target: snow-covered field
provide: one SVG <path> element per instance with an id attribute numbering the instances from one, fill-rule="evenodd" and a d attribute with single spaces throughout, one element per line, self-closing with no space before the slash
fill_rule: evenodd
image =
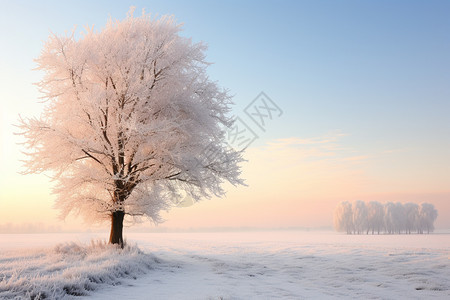
<path id="1" fill-rule="evenodd" d="M 39 295 L 43 298 L 110 299 L 315 299 L 337 298 L 380 299 L 450 299 L 450 233 L 438 233 L 427 235 L 393 235 L 367 236 L 347 235 L 330 232 L 274 231 L 270 232 L 210 233 L 126 233 L 129 247 L 121 251 L 98 242 L 91 243 L 91 239 L 104 238 L 106 234 L 10 234 L 0 235 L 0 299 L 16 298 L 29 299 Z"/>

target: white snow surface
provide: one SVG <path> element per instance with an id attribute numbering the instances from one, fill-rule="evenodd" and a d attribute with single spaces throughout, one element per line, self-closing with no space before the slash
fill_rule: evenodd
<path id="1" fill-rule="evenodd" d="M 436 233 L 428 235 L 348 235 L 328 232 L 284 231 L 264 232 L 172 233 L 127 233 L 128 246 L 123 251 L 99 242 L 89 242 L 106 234 L 5 234 L 0 236 L 0 299 L 7 299 L 90 299 L 348 299 L 450 299 L 450 233 Z"/>

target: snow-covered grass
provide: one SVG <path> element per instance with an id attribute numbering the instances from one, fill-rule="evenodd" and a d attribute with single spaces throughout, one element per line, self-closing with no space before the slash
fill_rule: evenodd
<path id="1" fill-rule="evenodd" d="M 25 250 L 11 252 L 11 244 L 0 245 L 0 250 L 8 248 L 7 252 L 0 255 L 0 299 L 6 295 L 25 295 L 26 288 L 43 289 L 51 299 L 50 289 L 55 291 L 54 295 L 80 299 L 86 298 L 67 295 L 66 285 L 76 287 L 75 291 L 81 290 L 87 299 L 303 299 L 333 299 L 340 298 L 377 299 L 450 299 L 450 234 L 357 236 L 325 232 L 274 231 L 268 232 L 216 233 L 138 233 L 126 234 L 130 244 L 138 243 L 141 252 L 136 246 L 127 248 L 122 251 L 99 243 L 85 247 L 82 242 L 53 245 L 45 250 Z M 22 247 L 34 236 L 11 235 L 11 239 Z M 78 235 L 57 236 L 57 239 L 80 240 Z M 51 245 L 52 235 L 39 235 L 35 240 L 45 239 Z M 89 235 L 80 239 L 85 241 L 97 236 Z M 8 235 L 1 235 L 0 240 L 8 239 Z"/>
<path id="2" fill-rule="evenodd" d="M 154 257 L 141 251 L 135 246 L 127 246 L 123 249 L 98 241 L 93 241 L 89 244 L 85 244 L 70 242 L 62 243 L 48 249 L 20 250 L 3 252 L 0 256 L 0 299 L 59 299 L 71 296 L 78 296 L 87 295 L 97 289 L 99 285 L 115 285 L 120 284 L 123 278 L 131 278 L 135 279 L 149 271 L 157 261 Z"/>

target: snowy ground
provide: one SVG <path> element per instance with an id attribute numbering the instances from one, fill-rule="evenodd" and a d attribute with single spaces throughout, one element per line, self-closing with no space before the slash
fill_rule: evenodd
<path id="1" fill-rule="evenodd" d="M 128 244 L 137 244 L 141 251 L 134 246 L 129 247 L 121 256 L 116 250 L 100 243 L 89 245 L 89 240 L 100 235 L 56 234 L 32 235 L 0 235 L 0 298 L 23 296 L 27 299 L 41 289 L 48 298 L 61 297 L 84 299 L 276 299 L 344 298 L 375 299 L 450 299 L 450 234 L 357 236 L 350 236 L 328 232 L 275 231 L 269 232 L 215 233 L 165 233 L 127 234 Z M 87 294 L 88 296 L 67 296 L 67 294 Z M 26 298 L 26 291 L 32 291 Z"/>

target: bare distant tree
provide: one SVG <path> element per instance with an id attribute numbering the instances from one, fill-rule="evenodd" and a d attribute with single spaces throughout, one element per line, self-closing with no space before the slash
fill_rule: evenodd
<path id="1" fill-rule="evenodd" d="M 398 202 L 396 202 L 394 207 L 393 216 L 393 220 L 394 228 L 395 232 L 399 233 L 399 234 L 406 229 L 406 212 L 402 203 Z"/>
<path id="2" fill-rule="evenodd" d="M 58 196 L 56 204 L 64 217 L 70 213 L 81 214 L 89 221 L 111 220 L 110 243 L 123 245 L 123 222 L 126 214 L 138 220 L 145 216 L 156 222 L 161 222 L 159 212 L 177 204 L 186 193 L 196 200 L 214 195 L 223 196 L 222 182 L 227 181 L 235 185 L 243 184 L 238 163 L 242 161 L 241 153 L 225 147 L 225 128 L 233 123 L 230 114 L 231 97 L 206 75 L 205 44 L 196 44 L 179 35 L 180 28 L 171 17 L 164 16 L 154 20 L 148 15 L 133 17 L 132 10 L 124 21 L 109 21 L 101 32 L 89 27 L 79 40 L 73 34 L 66 36 L 50 36 L 37 62 L 45 77 L 38 85 L 46 101 L 46 106 L 40 118 L 22 119 L 20 125 L 28 147 L 27 173 L 49 171 L 57 183 L 55 191 Z M 213 161 L 203 154 L 206 150 L 215 153 Z"/>
<path id="3" fill-rule="evenodd" d="M 410 233 L 415 230 L 419 233 L 431 233 L 434 229 L 434 221 L 436 220 L 438 213 L 433 204 L 427 203 L 423 203 L 419 206 L 413 203 L 405 203 L 407 204 L 389 202 L 382 204 L 376 201 L 372 201 L 367 204 L 359 200 L 352 203 L 346 201 L 339 203 L 334 212 L 334 226 L 337 231 L 345 231 L 349 234 L 354 233 L 360 234 L 365 231 L 367 235 L 371 230 L 374 235 L 375 229 L 378 234 L 383 231 L 389 234 L 402 233 Z"/>
<path id="4" fill-rule="evenodd" d="M 419 215 L 419 207 L 417 204 L 413 203 L 407 203 L 403 205 L 405 206 L 406 223 L 406 229 L 408 234 L 410 234 L 412 230 L 413 231 L 418 229 Z"/>
<path id="5" fill-rule="evenodd" d="M 395 233 L 395 220 L 394 222 L 395 214 L 395 204 L 392 202 L 386 202 L 384 206 L 384 220 L 386 231 L 387 233 L 391 234 Z"/>
<path id="6" fill-rule="evenodd" d="M 427 203 L 423 203 L 420 205 L 419 216 L 419 233 L 424 233 L 422 232 L 427 231 L 427 233 L 429 233 L 434 230 L 434 222 L 439 214 L 432 204 Z"/>
<path id="7" fill-rule="evenodd" d="M 344 231 L 348 234 L 352 234 L 354 226 L 353 225 L 353 220 L 352 205 L 351 203 L 347 201 L 343 201 L 336 207 L 334 215 L 334 225 L 337 231 Z"/>
<path id="8" fill-rule="evenodd" d="M 352 203 L 353 217 L 353 223 L 355 231 L 355 233 L 360 234 L 366 230 L 368 223 L 368 217 L 367 208 L 364 201 L 358 200 Z"/>
<path id="9" fill-rule="evenodd" d="M 368 222 L 367 233 L 371 230 L 373 235 L 375 230 L 379 234 L 384 228 L 384 212 L 383 205 L 380 203 L 376 201 L 372 201 L 367 204 L 368 218 Z"/>

